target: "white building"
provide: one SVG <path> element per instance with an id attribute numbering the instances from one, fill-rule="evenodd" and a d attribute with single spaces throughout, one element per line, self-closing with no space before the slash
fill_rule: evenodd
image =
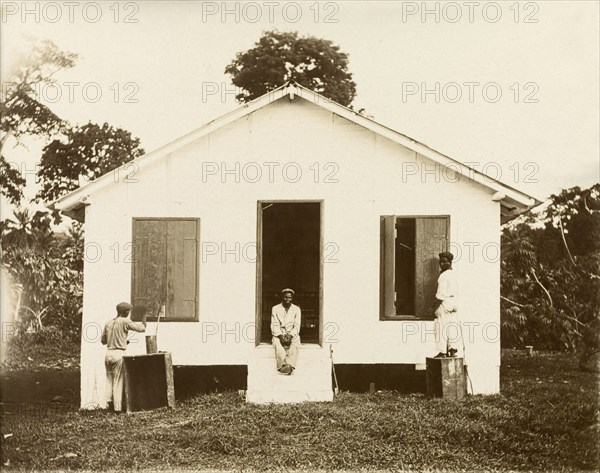
<path id="1" fill-rule="evenodd" d="M 248 365 L 248 401 L 331 399 L 332 384 L 329 351 L 332 345 L 336 364 L 395 364 L 424 369 L 425 357 L 435 355 L 431 306 L 439 273 L 437 254 L 445 249 L 453 252 L 460 289 L 459 301 L 471 393 L 495 393 L 499 391 L 500 341 L 500 221 L 538 204 L 534 198 L 478 172 L 414 140 L 304 88 L 288 84 L 68 194 L 54 204 L 60 211 L 85 221 L 86 259 L 84 273 L 81 406 L 104 405 L 104 348 L 99 341 L 99 331 L 120 301 L 131 301 L 135 311 L 167 305 L 158 336 L 159 349 L 171 352 L 174 365 Z M 276 376 L 269 332 L 270 311 L 283 287 L 296 289 L 295 302 L 303 309 L 302 348 L 295 376 Z M 139 337 L 127 348 L 130 353 L 144 353 L 143 337 Z"/>

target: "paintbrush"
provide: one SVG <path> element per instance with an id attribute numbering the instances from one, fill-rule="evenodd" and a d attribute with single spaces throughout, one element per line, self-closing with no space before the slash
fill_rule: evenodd
<path id="1" fill-rule="evenodd" d="M 157 337 L 159 325 L 161 317 L 164 317 L 165 313 L 165 305 L 161 305 L 159 309 L 157 317 L 157 321 L 155 333 L 155 337 Z"/>

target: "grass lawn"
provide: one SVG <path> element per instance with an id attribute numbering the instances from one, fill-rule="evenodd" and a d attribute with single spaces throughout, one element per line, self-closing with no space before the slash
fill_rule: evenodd
<path id="1" fill-rule="evenodd" d="M 595 376 L 578 370 L 575 357 L 563 354 L 539 354 L 531 358 L 513 351 L 504 351 L 500 395 L 470 397 L 464 402 L 428 399 L 421 395 L 403 395 L 393 392 L 370 394 L 341 393 L 332 403 L 314 403 L 299 405 L 261 406 L 247 405 L 237 393 L 210 394 L 179 402 L 176 409 L 117 415 L 102 411 L 78 412 L 79 375 L 76 369 L 2 372 L 2 469 L 35 470 L 80 469 L 104 470 L 145 469 L 161 470 L 188 469 L 282 470 L 349 469 L 463 470 L 576 471 L 598 469 L 599 438 L 598 421 L 598 381 Z"/>

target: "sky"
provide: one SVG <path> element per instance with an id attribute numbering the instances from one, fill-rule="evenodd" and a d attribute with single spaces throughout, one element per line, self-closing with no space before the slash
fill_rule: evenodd
<path id="1" fill-rule="evenodd" d="M 358 88 L 353 108 L 363 109 L 377 121 L 542 200 L 566 187 L 587 187 L 600 180 L 599 141 L 600 68 L 599 1 L 515 1 L 415 2 L 411 1 L 285 2 L 110 1 L 39 2 L 3 1 L 0 28 L 2 81 L 5 86 L 5 72 L 26 46 L 26 37 L 50 39 L 65 51 L 79 54 L 75 67 L 56 73 L 57 86 L 39 89 L 38 98 L 71 124 L 104 123 L 124 128 L 139 138 L 145 151 L 152 151 L 237 107 L 236 92 L 224 70 L 237 53 L 251 48 L 265 30 L 293 31 L 331 40 L 349 55 L 349 69 Z M 36 188 L 34 172 L 44 141 L 27 140 L 27 147 L 7 148 L 6 158 L 20 166 L 28 180 L 27 196 L 32 197 Z"/>

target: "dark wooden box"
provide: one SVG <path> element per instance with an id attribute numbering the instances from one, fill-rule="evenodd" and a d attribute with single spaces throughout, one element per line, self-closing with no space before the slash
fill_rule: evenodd
<path id="1" fill-rule="evenodd" d="M 161 407 L 175 407 L 175 401 L 172 360 L 169 352 L 152 354 L 129 356 L 123 357 L 124 363 L 125 387 L 125 403 L 127 412 L 155 409 Z"/>
<path id="2" fill-rule="evenodd" d="M 460 400 L 464 398 L 466 394 L 466 381 L 464 372 L 463 359 L 458 357 L 449 357 L 447 358 L 426 358 L 426 383 L 427 395 L 430 397 L 440 397 Z"/>

